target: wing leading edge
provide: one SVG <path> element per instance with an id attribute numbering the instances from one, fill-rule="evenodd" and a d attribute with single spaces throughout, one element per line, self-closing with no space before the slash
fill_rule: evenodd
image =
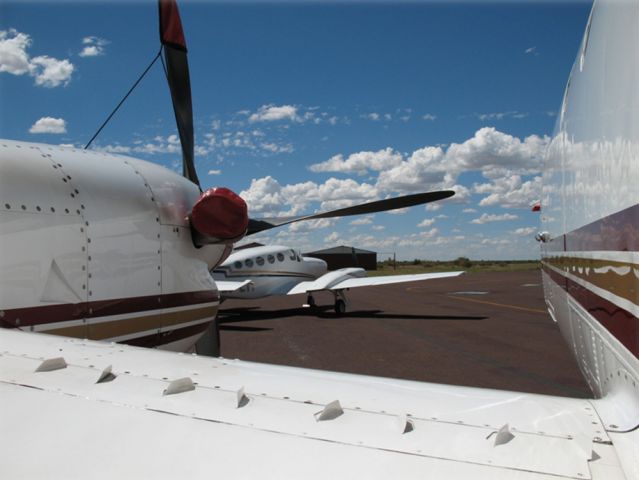
<path id="1" fill-rule="evenodd" d="M 232 292 L 236 291 L 249 284 L 252 283 L 251 280 L 237 281 L 229 281 L 215 280 L 215 283 L 220 293 L 225 293 Z"/>
<path id="2" fill-rule="evenodd" d="M 393 275 L 385 276 L 367 277 L 365 271 L 360 268 L 347 268 L 330 272 L 313 281 L 308 281 L 299 283 L 288 292 L 287 295 L 315 292 L 325 290 L 334 291 L 366 286 L 373 286 L 447 278 L 462 275 L 465 271 L 439 272 L 433 273 L 406 275 Z"/>

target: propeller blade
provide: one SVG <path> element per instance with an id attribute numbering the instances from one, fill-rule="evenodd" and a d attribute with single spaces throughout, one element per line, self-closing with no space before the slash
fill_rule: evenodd
<path id="1" fill-rule="evenodd" d="M 178 8 L 175 0 L 159 0 L 160 39 L 163 47 L 167 78 L 169 84 L 175 116 L 182 149 L 183 163 L 183 176 L 200 186 L 194 164 L 194 141 L 192 105 L 189 70 L 187 56 L 187 48 Z"/>
<path id="2" fill-rule="evenodd" d="M 409 195 L 380 200 L 366 203 L 322 213 L 293 217 L 283 217 L 259 219 L 249 219 L 248 229 L 246 235 L 250 235 L 273 228 L 286 225 L 300 221 L 317 219 L 349 216 L 376 213 L 419 205 L 441 200 L 452 196 L 456 193 L 451 190 L 443 190 Z"/>

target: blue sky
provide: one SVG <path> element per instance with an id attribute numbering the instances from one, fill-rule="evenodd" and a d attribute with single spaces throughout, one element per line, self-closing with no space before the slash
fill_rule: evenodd
<path id="1" fill-rule="evenodd" d="M 413 2 L 400 4 L 370 3 L 247 3 L 183 2 L 180 6 L 189 51 L 196 132 L 196 165 L 204 187 L 225 185 L 246 197 L 253 217 L 312 212 L 394 195 L 454 187 L 458 195 L 432 209 L 417 207 L 401 213 L 300 224 L 258 237 L 258 241 L 298 246 L 306 251 L 344 243 L 403 258 L 446 259 L 464 255 L 475 259 L 538 258 L 538 248 L 533 238 L 540 218 L 528 206 L 540 196 L 541 160 L 590 9 L 589 3 L 465 3 Z M 0 8 L 0 138 L 83 146 L 159 49 L 156 3 L 2 2 Z M 95 142 L 96 148 L 150 160 L 177 169 L 181 160 L 166 81 L 158 63 Z"/>

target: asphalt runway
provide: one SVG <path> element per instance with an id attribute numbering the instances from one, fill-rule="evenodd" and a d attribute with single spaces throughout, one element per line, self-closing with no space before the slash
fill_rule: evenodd
<path id="1" fill-rule="evenodd" d="M 301 306 L 305 301 L 304 294 L 249 301 L 229 300 L 223 303 L 219 313 L 222 356 L 260 362 L 431 382 L 575 397 L 592 397 L 557 326 L 546 312 L 540 271 L 468 274 L 456 278 L 352 289 L 347 294 L 349 302 L 346 314 L 338 318 L 332 311 L 333 295 L 324 291 L 315 297 L 320 309 L 312 310 Z"/>

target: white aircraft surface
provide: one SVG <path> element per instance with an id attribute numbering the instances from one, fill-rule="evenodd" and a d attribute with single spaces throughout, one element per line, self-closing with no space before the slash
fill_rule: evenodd
<path id="1" fill-rule="evenodd" d="M 0 477 L 5 478 L 280 478 L 639 479 L 639 472 L 639 178 L 639 1 L 602 1 L 595 4 L 567 86 L 545 168 L 542 204 L 542 273 L 547 304 L 594 393 L 593 399 L 575 399 L 406 381 L 225 360 L 136 347 L 41 333 L 67 315 L 76 315 L 76 325 L 64 328 L 115 329 L 124 297 L 156 336 L 211 315 L 217 304 L 217 291 L 208 270 L 227 256 L 239 227 L 234 221 L 217 233 L 227 241 L 188 248 L 192 236 L 213 236 L 183 219 L 199 195 L 197 185 L 149 164 L 126 158 L 48 146 L 0 141 L 0 235 L 3 261 L 0 272 L 1 321 L 0 338 Z M 24 308 L 17 316 L 10 302 L 29 295 L 43 303 L 41 310 Z M 158 289 L 155 310 L 140 293 L 141 284 Z M 241 216 L 241 204 L 226 193 L 217 199 Z M 168 298 L 160 294 L 166 285 L 174 289 Z M 228 207 L 212 209 L 225 217 Z M 176 8 L 172 2 L 162 2 L 163 8 Z M 124 182 L 117 190 L 111 183 Z"/>
<path id="2" fill-rule="evenodd" d="M 348 301 L 345 292 L 351 288 L 409 282 L 460 276 L 465 271 L 439 272 L 435 273 L 404 275 L 367 277 L 364 268 L 343 268 L 329 272 L 325 260 L 302 255 L 300 251 L 286 246 L 258 246 L 234 251 L 225 261 L 211 272 L 219 291 L 222 300 L 229 298 L 246 300 L 281 295 L 308 294 L 306 306 L 312 307 L 316 306 L 314 294 L 323 291 L 330 291 L 334 296 L 334 309 L 337 314 L 345 314 Z"/>

